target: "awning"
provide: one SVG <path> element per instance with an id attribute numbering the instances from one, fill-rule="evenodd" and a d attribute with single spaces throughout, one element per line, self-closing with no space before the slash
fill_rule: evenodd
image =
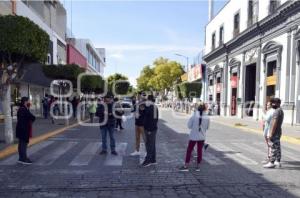
<path id="1" fill-rule="evenodd" d="M 44 87 L 50 87 L 50 86 L 52 79 L 51 79 L 47 77 L 46 76 L 43 71 L 43 65 L 39 63 L 32 63 L 30 64 L 25 64 L 24 67 L 25 71 L 23 76 L 19 82 L 20 83 L 25 83 L 32 84 Z"/>

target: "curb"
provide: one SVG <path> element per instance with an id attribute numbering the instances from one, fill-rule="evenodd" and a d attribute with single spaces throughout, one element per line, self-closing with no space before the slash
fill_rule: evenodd
<path id="1" fill-rule="evenodd" d="M 65 127 L 52 131 L 46 133 L 46 134 L 35 137 L 31 139 L 29 145 L 27 146 L 31 146 L 33 145 L 41 142 L 49 138 L 64 132 L 64 131 L 68 129 L 73 128 L 79 125 L 79 123 L 77 123 L 69 126 Z M 2 159 L 10 155 L 17 153 L 18 149 L 18 145 L 16 144 L 9 146 L 6 148 L 0 151 L 0 159 Z"/>
<path id="2" fill-rule="evenodd" d="M 233 128 L 240 129 L 244 131 L 249 133 L 249 132 L 262 135 L 262 131 L 260 130 L 255 129 L 243 126 L 236 126 L 232 124 L 230 124 L 220 121 L 210 120 L 213 122 L 226 126 Z M 283 135 L 282 135 L 281 139 L 283 142 L 292 143 L 290 144 L 300 145 L 300 139 L 290 136 L 284 135 Z"/>

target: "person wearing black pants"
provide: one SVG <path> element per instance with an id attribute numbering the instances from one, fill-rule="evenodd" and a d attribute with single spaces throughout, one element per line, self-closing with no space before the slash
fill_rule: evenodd
<path id="1" fill-rule="evenodd" d="M 149 95 L 147 100 L 146 103 L 144 121 L 144 128 L 146 143 L 146 150 L 147 154 L 144 161 L 142 165 L 143 167 L 147 167 L 156 164 L 156 137 L 158 126 L 157 128 L 158 118 L 158 110 L 155 104 L 154 105 L 155 100 L 153 95 Z"/>
<path id="2" fill-rule="evenodd" d="M 31 137 L 32 124 L 35 120 L 35 116 L 30 112 L 28 108 L 29 104 L 29 98 L 27 97 L 22 97 L 20 107 L 17 113 L 16 135 L 16 136 L 19 140 L 18 146 L 19 158 L 18 163 L 23 164 L 32 164 L 32 162 L 27 156 L 27 148 L 29 141 L 30 135 Z"/>

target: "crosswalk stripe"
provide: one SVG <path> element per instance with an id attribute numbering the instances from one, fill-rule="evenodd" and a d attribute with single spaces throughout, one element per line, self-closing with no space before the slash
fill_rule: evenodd
<path id="1" fill-rule="evenodd" d="M 79 142 L 66 142 L 57 147 L 52 151 L 46 155 L 44 156 L 35 163 L 37 165 L 49 165 L 53 163 L 55 161 L 61 156 L 69 150 Z"/>
<path id="2" fill-rule="evenodd" d="M 105 166 L 121 166 L 123 161 L 123 156 L 125 156 L 127 147 L 127 143 L 120 143 L 116 145 L 116 150 L 118 153 L 118 155 L 116 156 L 111 155 L 107 155 L 104 163 Z"/>
<path id="3" fill-rule="evenodd" d="M 70 165 L 73 166 L 85 166 L 89 164 L 89 163 L 92 159 L 96 153 L 99 149 L 101 145 L 101 143 L 99 142 L 91 142 L 93 143 L 89 143 L 75 158 L 71 161 Z"/>
<path id="4" fill-rule="evenodd" d="M 266 145 L 264 150 L 258 149 L 253 146 L 249 146 L 248 144 L 242 143 L 233 143 L 231 144 L 239 148 L 240 149 L 244 150 L 248 152 L 256 155 L 260 155 L 267 156 L 267 147 Z"/>
<path id="5" fill-rule="evenodd" d="M 295 151 L 296 154 L 293 153 L 289 151 L 288 152 L 286 148 L 290 149 L 294 151 L 294 149 L 286 145 L 281 145 L 282 158 L 285 159 L 283 158 L 288 158 L 295 161 L 300 161 L 300 158 L 298 156 L 298 151 Z M 254 143 L 257 145 L 261 146 L 264 144 L 262 143 Z"/>
<path id="6" fill-rule="evenodd" d="M 216 143 L 212 144 L 212 147 L 217 150 L 224 153 L 225 156 L 231 159 L 240 164 L 245 165 L 255 165 L 259 164 L 255 161 L 245 156 L 240 153 L 238 153 L 233 149 L 223 144 L 219 143 Z M 230 153 L 225 153 L 228 152 Z"/>
<path id="7" fill-rule="evenodd" d="M 45 141 L 43 142 L 42 142 L 38 144 L 34 145 L 28 149 L 28 156 L 32 155 L 45 148 L 55 142 L 53 141 Z M 13 165 L 17 162 L 18 158 L 18 154 L 14 154 L 16 155 L 13 155 L 0 162 L 0 165 Z"/>
<path id="8" fill-rule="evenodd" d="M 210 153 L 206 152 L 204 152 L 203 157 L 203 159 L 211 165 L 223 165 L 226 163 L 214 155 Z"/>

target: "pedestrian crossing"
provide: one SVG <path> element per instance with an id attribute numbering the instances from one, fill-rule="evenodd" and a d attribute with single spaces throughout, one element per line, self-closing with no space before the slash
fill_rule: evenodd
<path id="1" fill-rule="evenodd" d="M 141 143 L 140 147 L 141 155 L 138 157 L 130 157 L 131 149 L 129 149 L 128 143 L 122 142 L 116 144 L 116 150 L 119 154 L 116 156 L 108 154 L 100 158 L 99 153 L 102 143 L 100 142 L 80 142 L 79 140 L 65 141 L 56 141 L 51 139 L 32 146 L 28 150 L 28 155 L 33 157 L 34 162 L 33 166 L 50 166 L 56 163 L 58 163 L 67 156 L 68 156 L 63 165 L 73 167 L 85 167 L 93 164 L 94 160 L 100 161 L 102 165 L 107 166 L 118 167 L 123 166 L 124 161 L 128 159 L 127 157 L 138 159 L 137 163 L 141 164 L 144 160 L 146 152 L 144 143 Z M 260 165 L 260 161 L 266 157 L 267 150 L 265 143 L 257 143 L 235 142 L 229 143 L 211 142 L 208 150 L 203 153 L 203 158 L 204 162 L 212 166 L 224 166 L 235 163 L 245 166 L 256 166 Z M 174 153 L 171 151 L 174 150 L 174 145 L 166 143 L 162 145 L 157 145 L 158 162 L 162 164 L 171 162 L 178 163 L 183 163 L 185 154 L 184 147 Z M 284 161 L 300 162 L 297 150 L 282 146 L 282 157 Z M 15 166 L 19 156 L 16 154 L 0 161 L 0 166 Z M 177 158 L 175 160 L 171 158 Z"/>

